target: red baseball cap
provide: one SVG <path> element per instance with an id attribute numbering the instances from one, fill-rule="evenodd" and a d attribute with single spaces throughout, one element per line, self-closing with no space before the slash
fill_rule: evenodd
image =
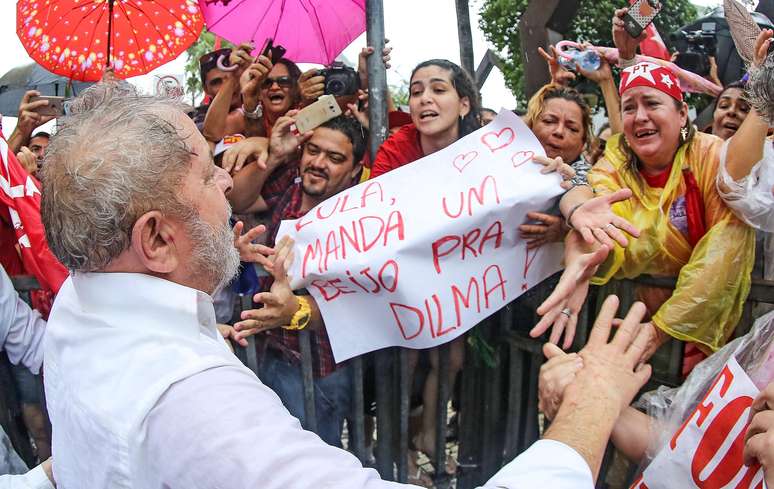
<path id="1" fill-rule="evenodd" d="M 673 73 L 669 69 L 652 62 L 642 62 L 621 71 L 621 79 L 619 89 L 619 94 L 622 95 L 627 90 L 635 87 L 642 86 L 654 88 L 664 93 L 681 102 L 683 101 L 683 94 L 680 88 L 679 82 Z"/>

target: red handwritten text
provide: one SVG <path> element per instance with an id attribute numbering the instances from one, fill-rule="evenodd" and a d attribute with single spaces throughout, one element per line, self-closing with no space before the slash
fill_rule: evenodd
<path id="1" fill-rule="evenodd" d="M 480 279 L 476 276 L 471 277 L 466 285 L 461 288 L 452 284 L 447 295 L 442 296 L 435 292 L 421 304 L 417 306 L 392 302 L 389 305 L 397 326 L 403 338 L 408 341 L 416 338 L 423 334 L 428 334 L 434 339 L 450 333 L 461 326 L 463 311 L 475 306 L 477 314 L 482 311 L 482 303 L 484 310 L 489 310 L 497 304 L 502 305 L 506 300 L 505 280 L 499 265 L 490 265 L 484 271 Z M 453 307 L 453 314 L 449 312 Z M 465 293 L 461 292 L 464 287 Z"/>

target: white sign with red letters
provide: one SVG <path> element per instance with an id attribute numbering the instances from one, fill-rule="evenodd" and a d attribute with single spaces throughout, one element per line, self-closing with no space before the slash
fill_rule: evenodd
<path id="1" fill-rule="evenodd" d="M 295 239 L 295 259 L 290 271 L 294 288 L 306 287 L 319 305 L 337 362 L 388 346 L 427 348 L 452 340 L 561 268 L 563 246 L 557 242 L 530 251 L 519 237 L 518 225 L 523 224 L 529 211 L 547 211 L 562 192 L 559 174 L 540 174 L 541 166 L 531 161 L 534 155 L 545 155 L 540 144 L 520 118 L 504 109 L 493 122 L 434 154 L 346 190 L 318 205 L 297 221 L 283 221 L 277 237 L 289 235 Z"/>
<path id="2" fill-rule="evenodd" d="M 744 435 L 747 429 L 750 407 L 759 391 L 732 355 L 704 398 L 646 469 L 640 479 L 633 485 L 632 489 L 700 488 L 705 489 L 764 489 L 763 471 L 759 464 L 747 468 L 743 462 Z"/>

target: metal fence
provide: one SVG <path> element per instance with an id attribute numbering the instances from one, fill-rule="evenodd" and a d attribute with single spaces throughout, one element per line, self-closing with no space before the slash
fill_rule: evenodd
<path id="1" fill-rule="evenodd" d="M 550 284 L 539 287 L 528 296 L 513 302 L 477 326 L 474 335 L 467 334 L 465 364 L 455 386 L 449 383 L 446 372 L 449 355 L 449 345 L 439 347 L 439 382 L 436 424 L 435 459 L 430 461 L 435 469 L 432 476 L 435 487 L 464 489 L 477 487 L 540 437 L 543 422 L 538 410 L 537 394 L 539 369 L 544 361 L 542 350 L 543 339 L 531 339 L 526 332 L 538 321 L 533 309 L 551 292 Z M 401 348 L 389 348 L 349 360 L 353 373 L 353 399 L 352 414 L 347 422 L 346 445 L 363 463 L 373 465 L 385 479 L 407 482 L 407 460 L 410 443 L 409 423 L 411 393 L 408 351 Z M 634 301 L 634 289 L 639 286 L 672 288 L 676 280 L 644 276 L 632 281 L 615 281 L 603 287 L 592 287 L 589 297 L 579 317 L 578 328 L 572 349 L 576 350 L 586 343 L 588 333 L 602 301 L 608 294 L 615 293 L 620 297 L 622 310 L 628 309 Z M 652 358 L 653 376 L 644 390 L 651 390 L 659 385 L 678 386 L 682 380 L 683 343 L 673 340 L 661 348 Z M 735 336 L 747 333 L 754 320 L 754 309 L 760 304 L 774 304 L 774 283 L 755 279 Z M 314 394 L 311 353 L 308 335 L 301 331 L 301 348 L 305 409 L 308 429 L 314 431 Z M 632 472 L 610 448 L 604 460 L 598 487 L 624 487 Z M 376 437 L 366 427 L 366 387 L 374 383 Z M 449 405 L 453 397 L 457 418 L 456 438 L 447 441 Z M 250 368 L 257 372 L 258 359 L 252 344 L 238 353 Z M 447 456 L 451 451 L 456 455 L 457 469 L 455 474 L 446 474 Z M 365 449 L 374 443 L 374 459 Z"/>
<path id="2" fill-rule="evenodd" d="M 541 349 L 544 340 L 528 338 L 527 331 L 537 322 L 533 310 L 550 292 L 550 283 L 538 287 L 527 296 L 513 302 L 477 326 L 474 334 L 468 333 L 465 349 L 465 364 L 454 386 L 448 380 L 449 345 L 439 347 L 439 383 L 436 422 L 435 459 L 430 461 L 436 469 L 433 474 L 434 487 L 466 489 L 481 485 L 500 468 L 539 438 L 542 430 L 542 420 L 537 409 L 537 387 L 539 370 L 544 360 Z M 411 394 L 408 349 L 389 348 L 349 360 L 353 373 L 352 394 L 353 400 L 352 413 L 347 422 L 346 445 L 365 465 L 373 465 L 385 479 L 406 482 L 408 477 L 407 461 L 410 444 L 409 418 L 411 405 Z M 24 461 L 33 465 L 35 456 L 23 423 L 15 387 L 11 377 L 7 357 L 0 357 L 0 422 Z M 641 277 L 634 281 L 615 281 L 603 287 L 593 287 L 580 315 L 573 349 L 579 349 L 586 341 L 589 329 L 603 298 L 612 292 L 620 296 L 622 309 L 628 308 L 634 300 L 634 286 L 674 287 L 674 279 Z M 646 391 L 661 385 L 677 386 L 681 383 L 682 343 L 673 340 L 662 347 L 651 360 L 654 372 Z M 306 429 L 316 431 L 311 349 L 308 334 L 301 332 L 301 347 Z M 774 282 L 754 280 L 736 336 L 746 333 L 757 315 L 753 310 L 761 304 L 774 304 Z M 623 487 L 631 471 L 611 470 L 614 452 L 609 449 L 597 487 Z M 259 361 L 253 338 L 247 348 L 237 348 L 236 353 L 247 366 L 257 373 Z M 15 277 L 12 282 L 22 297 L 29 300 L 29 290 L 37 288 L 37 283 L 29 277 Z M 453 397 L 457 418 L 456 437 L 447 441 L 449 405 Z M 447 474 L 445 470 L 448 453 L 453 451 L 457 460 L 456 474 Z M 367 420 L 372 413 L 365 402 L 375 400 L 375 437 Z M 245 297 L 237 310 L 252 307 L 250 299 Z M 374 459 L 366 448 L 373 444 Z"/>

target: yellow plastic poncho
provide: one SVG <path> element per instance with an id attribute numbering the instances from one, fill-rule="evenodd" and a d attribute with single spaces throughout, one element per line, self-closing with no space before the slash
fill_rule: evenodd
<path id="1" fill-rule="evenodd" d="M 630 222 L 641 231 L 640 239 L 632 239 L 625 249 L 617 245 L 591 282 L 600 286 L 611 279 L 633 278 L 643 274 L 678 278 L 675 290 L 652 314 L 652 322 L 663 331 L 680 340 L 696 343 L 705 353 L 711 353 L 724 345 L 739 321 L 751 282 L 750 275 L 754 260 L 754 231 L 735 217 L 722 201 L 715 188 L 722 139 L 698 132 L 690 143 L 681 147 L 677 153 L 665 188 L 650 188 L 640 176 L 625 168 L 625 157 L 619 146 L 620 134 L 612 137 L 606 146 L 605 155 L 588 174 L 589 182 L 597 193 L 606 194 L 624 188 L 632 189 L 633 197 L 613 205 L 614 212 Z M 670 222 L 670 210 L 676 199 L 685 195 L 686 187 L 682 173 L 684 165 L 691 168 L 703 197 L 705 212 L 706 233 L 693 249 L 683 233 Z"/>

